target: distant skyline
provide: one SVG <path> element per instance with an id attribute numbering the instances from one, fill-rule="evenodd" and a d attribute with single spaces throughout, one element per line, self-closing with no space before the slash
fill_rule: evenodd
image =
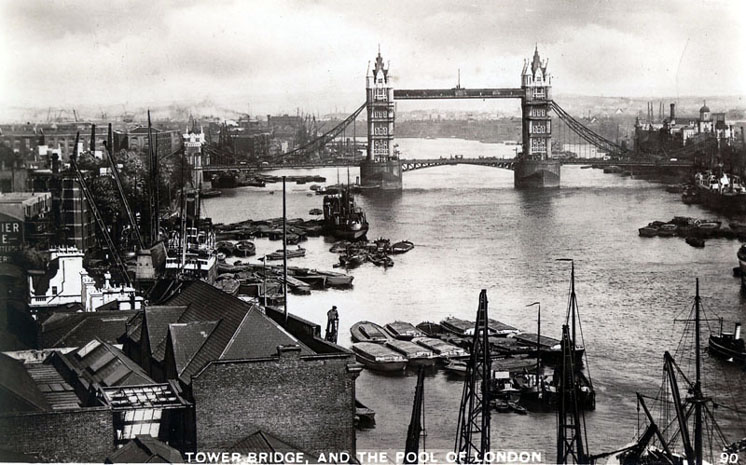
<path id="1" fill-rule="evenodd" d="M 351 111 L 364 100 L 365 71 L 380 45 L 383 58 L 390 63 L 395 87 L 455 87 L 459 68 L 463 87 L 519 87 L 523 60 L 530 58 L 537 43 L 542 59 L 549 59 L 555 94 L 631 97 L 707 96 L 746 95 L 746 2 L 734 0 L 630 2 L 525 0 L 508 2 L 390 1 L 363 2 L 334 0 L 235 1 L 213 2 L 192 0 L 68 1 L 7 0 L 0 3 L 0 119 L 23 108 L 119 107 L 121 112 L 144 106 L 209 101 L 216 108 L 263 114 L 302 110 L 309 112 Z M 433 102 L 404 103 L 403 110 L 433 107 Z M 489 107 L 501 112 L 515 105 L 504 102 Z M 470 108 L 469 103 L 449 104 L 448 108 Z"/>

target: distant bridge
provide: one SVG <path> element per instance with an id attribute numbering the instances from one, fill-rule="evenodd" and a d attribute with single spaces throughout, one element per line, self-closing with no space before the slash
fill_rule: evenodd
<path id="1" fill-rule="evenodd" d="M 449 158 L 427 159 L 400 159 L 403 172 L 439 166 L 466 165 L 472 165 L 492 167 L 513 170 L 517 159 L 478 156 L 477 158 Z M 282 169 L 315 169 L 329 167 L 358 167 L 359 161 L 337 162 L 324 163 L 293 163 L 260 165 L 232 164 L 203 166 L 203 172 L 253 171 L 258 172 Z M 562 165 L 591 165 L 597 167 L 619 166 L 621 168 L 687 168 L 694 166 L 692 161 L 659 161 L 605 160 L 598 158 L 577 158 L 559 160 Z"/>

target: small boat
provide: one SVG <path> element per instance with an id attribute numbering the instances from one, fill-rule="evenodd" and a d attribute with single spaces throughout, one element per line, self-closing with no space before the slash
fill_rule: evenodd
<path id="1" fill-rule="evenodd" d="M 492 407 L 499 413 L 510 413 L 512 409 L 507 400 L 498 398 L 492 400 Z"/>
<path id="2" fill-rule="evenodd" d="M 705 246 L 705 241 L 703 238 L 691 236 L 687 236 L 685 240 L 686 243 L 693 247 L 700 248 L 704 248 Z"/>
<path id="3" fill-rule="evenodd" d="M 353 343 L 352 348 L 357 360 L 368 368 L 373 370 L 390 372 L 397 371 L 402 371 L 407 365 L 407 359 L 400 354 L 382 345 L 368 342 Z"/>
<path id="4" fill-rule="evenodd" d="M 342 241 L 335 243 L 329 250 L 330 252 L 335 253 L 341 253 L 346 251 L 349 247 L 351 243 L 347 241 Z"/>
<path id="5" fill-rule="evenodd" d="M 353 342 L 384 343 L 390 339 L 390 337 L 380 325 L 367 321 L 359 321 L 350 328 Z"/>
<path id="6" fill-rule="evenodd" d="M 326 276 L 326 285 L 330 287 L 348 287 L 352 286 L 353 276 L 341 273 L 328 272 L 324 272 L 323 275 Z"/>
<path id="7" fill-rule="evenodd" d="M 246 257 L 254 255 L 256 253 L 256 249 L 254 243 L 247 241 L 239 241 L 235 246 L 234 252 L 236 256 L 241 256 Z"/>
<path id="8" fill-rule="evenodd" d="M 391 254 L 400 254 L 408 252 L 414 248 L 414 244 L 412 242 L 404 240 L 406 241 L 395 242 L 391 247 Z"/>
<path id="9" fill-rule="evenodd" d="M 448 343 L 436 338 L 426 337 L 420 337 L 412 340 L 414 342 L 426 348 L 431 350 L 442 358 L 448 360 L 468 358 L 469 354 L 465 349 L 456 346 Z"/>
<path id="10" fill-rule="evenodd" d="M 287 249 L 287 259 L 301 257 L 305 256 L 306 250 L 298 246 L 298 249 Z M 284 256 L 284 253 L 282 249 L 280 249 L 267 255 L 266 256 L 267 260 L 283 260 Z"/>
<path id="11" fill-rule="evenodd" d="M 590 165 L 583 165 L 585 166 L 581 166 L 580 169 L 589 169 L 593 167 Z"/>
<path id="12" fill-rule="evenodd" d="M 385 325 L 385 329 L 395 338 L 401 340 L 410 341 L 416 337 L 422 337 L 425 335 L 420 331 L 415 326 L 410 323 L 401 321 L 395 321 Z"/>
<path id="13" fill-rule="evenodd" d="M 516 328 L 494 319 L 488 319 L 488 326 L 491 331 L 494 331 L 494 334 L 498 336 L 504 336 L 515 335 L 521 332 Z"/>
<path id="14" fill-rule="evenodd" d="M 462 361 L 453 360 L 449 360 L 443 368 L 446 372 L 454 375 L 461 376 L 466 376 L 467 370 L 467 366 L 466 362 Z"/>
<path id="15" fill-rule="evenodd" d="M 433 322 L 426 321 L 418 324 L 416 328 L 423 332 L 425 335 L 433 337 L 437 336 L 443 333 L 442 327 L 438 324 Z"/>
<path id="16" fill-rule="evenodd" d="M 525 415 L 528 413 L 527 409 L 521 405 L 518 402 L 507 400 L 509 406 L 513 412 L 518 414 Z"/>
<path id="17" fill-rule="evenodd" d="M 351 252 L 353 253 L 341 254 L 339 260 L 340 264 L 347 268 L 354 268 L 359 266 L 366 261 L 366 256 L 361 253 Z"/>
<path id="18" fill-rule="evenodd" d="M 741 324 L 736 322 L 733 333 L 722 332 L 722 321 L 721 319 L 721 327 L 719 335 L 710 335 L 709 340 L 709 347 L 708 349 L 711 354 L 724 359 L 739 362 L 746 362 L 746 347 L 744 341 L 741 337 Z"/>
<path id="19" fill-rule="evenodd" d="M 264 180 L 256 179 L 252 179 L 243 183 L 244 186 L 260 187 L 264 187 L 266 186 L 266 182 Z M 269 193 L 274 194 L 274 191 Z"/>
<path id="20" fill-rule="evenodd" d="M 235 245 L 233 243 L 226 241 L 221 241 L 217 243 L 216 242 L 215 248 L 219 253 L 221 252 L 227 256 L 233 254 L 235 249 Z"/>
<path id="21" fill-rule="evenodd" d="M 323 214 L 323 212 L 321 209 L 317 208 L 312 208 L 314 209 L 309 210 L 309 214 L 312 215 L 318 216 Z"/>
<path id="22" fill-rule="evenodd" d="M 653 226 L 649 225 L 638 229 L 639 235 L 639 236 L 644 237 L 654 237 L 658 235 L 659 229 L 660 228 Z"/>
<path id="23" fill-rule="evenodd" d="M 666 223 L 662 225 L 661 225 L 658 232 L 658 235 L 662 237 L 670 237 L 675 236 L 677 231 L 678 227 L 676 224 Z"/>
<path id="24" fill-rule="evenodd" d="M 475 328 L 475 322 L 465 320 L 452 317 L 448 317 L 440 322 L 440 325 L 444 331 L 454 334 L 460 337 L 473 336 Z M 494 330 L 490 327 L 487 333 L 494 335 Z"/>
<path id="25" fill-rule="evenodd" d="M 394 265 L 394 261 L 386 255 L 382 253 L 378 253 L 374 254 L 368 254 L 367 260 L 377 266 L 382 266 L 385 268 L 391 267 Z"/>
<path id="26" fill-rule="evenodd" d="M 410 365 L 415 366 L 433 366 L 437 360 L 437 355 L 433 352 L 419 345 L 409 341 L 394 339 L 386 340 L 386 346 L 403 355 L 408 359 Z"/>
<path id="27" fill-rule="evenodd" d="M 356 399 L 355 402 L 355 418 L 354 423 L 357 428 L 364 429 L 375 428 L 375 411 L 374 411 L 363 404 L 363 403 Z"/>
<path id="28" fill-rule="evenodd" d="M 286 235 L 286 243 L 289 245 L 297 245 L 302 239 L 303 238 L 299 235 L 294 233 L 290 233 Z"/>

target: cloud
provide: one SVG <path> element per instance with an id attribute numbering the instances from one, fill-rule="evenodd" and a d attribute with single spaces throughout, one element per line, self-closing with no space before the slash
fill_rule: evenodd
<path id="1" fill-rule="evenodd" d="M 248 101 L 257 112 L 291 111 L 300 106 L 309 111 L 328 111 L 336 107 L 352 109 L 364 99 L 364 71 L 380 43 L 385 60 L 390 60 L 397 87 L 454 87 L 459 68 L 464 86 L 517 87 L 523 59 L 530 57 L 537 42 L 555 77 L 555 93 L 638 96 L 710 94 L 743 94 L 746 57 L 742 52 L 746 13 L 738 0 L 633 2 L 548 0 L 459 2 L 440 0 L 354 2 L 339 0 L 226 1 L 222 2 L 168 0 L 58 1 L 20 1 L 1 2 L 0 58 L 5 65 L 0 72 L 0 103 L 9 106 L 58 106 L 74 104 L 140 104 L 197 101 L 207 98 L 244 109 Z"/>

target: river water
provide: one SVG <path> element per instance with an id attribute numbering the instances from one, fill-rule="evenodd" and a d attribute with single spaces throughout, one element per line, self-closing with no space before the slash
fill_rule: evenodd
<path id="1" fill-rule="evenodd" d="M 686 318 L 693 302 L 695 278 L 699 278 L 707 316 L 746 323 L 746 300 L 740 295 L 738 279 L 732 276 L 738 242 L 724 239 L 708 240 L 705 249 L 694 249 L 679 238 L 640 238 L 636 229 L 654 220 L 669 221 L 674 215 L 726 219 L 696 206 L 683 205 L 677 196 L 650 182 L 572 166 L 562 167 L 560 190 L 514 190 L 512 171 L 478 166 L 444 166 L 404 173 L 404 190 L 394 193 L 364 193 L 355 198 L 370 222 L 369 239 L 384 237 L 415 242 L 413 251 L 394 257 L 395 266 L 386 270 L 367 263 L 349 272 L 354 276 L 354 289 L 315 291 L 309 296 L 289 295 L 289 311 L 326 327 L 326 311 L 335 304 L 340 312 L 340 345 L 351 346 L 349 326 L 362 319 L 384 324 L 396 320 L 437 322 L 449 315 L 474 320 L 480 288 L 488 291 L 490 316 L 527 331 L 536 331 L 536 312 L 524 306 L 539 300 L 542 305 L 542 333 L 559 338 L 567 307 L 570 267 L 556 258 L 573 258 L 576 266 L 576 287 L 589 368 L 597 393 L 597 410 L 584 414 L 591 454 L 622 447 L 636 438 L 638 421 L 635 391 L 655 396 L 663 378 L 663 351 L 674 351 L 685 327 L 673 319 Z M 364 370 L 356 383 L 357 397 L 376 412 L 377 428 L 357 433 L 357 450 L 392 451 L 403 450 L 412 406 L 416 374 L 386 376 Z M 463 382 L 440 371 L 429 374 L 425 382 L 426 448 L 441 457 L 454 446 Z M 492 414 L 492 450 L 539 452 L 544 462 L 555 462 L 556 418 L 551 412 L 525 415 Z M 217 223 L 282 216 L 281 183 L 266 187 L 225 190 L 222 197 L 205 200 L 205 212 Z M 704 355 L 704 388 L 724 405 L 746 409 L 746 372 Z M 510 147 L 471 141 L 449 140 L 399 139 L 404 158 L 434 158 L 451 154 L 509 156 Z M 330 270 L 337 259 L 325 238 L 311 238 L 305 243 L 306 257 L 289 261 L 293 265 Z M 321 207 L 322 196 L 310 195 L 309 185 L 287 184 L 288 218 L 307 217 L 309 209 Z M 733 440 L 746 437 L 745 419 L 722 407 L 724 433 Z M 331 183 L 348 180 L 348 170 L 329 168 L 316 170 L 283 170 L 271 174 L 321 174 Z M 258 257 L 282 247 L 279 242 L 256 239 Z M 354 183 L 358 170 L 350 169 L 349 177 Z"/>

